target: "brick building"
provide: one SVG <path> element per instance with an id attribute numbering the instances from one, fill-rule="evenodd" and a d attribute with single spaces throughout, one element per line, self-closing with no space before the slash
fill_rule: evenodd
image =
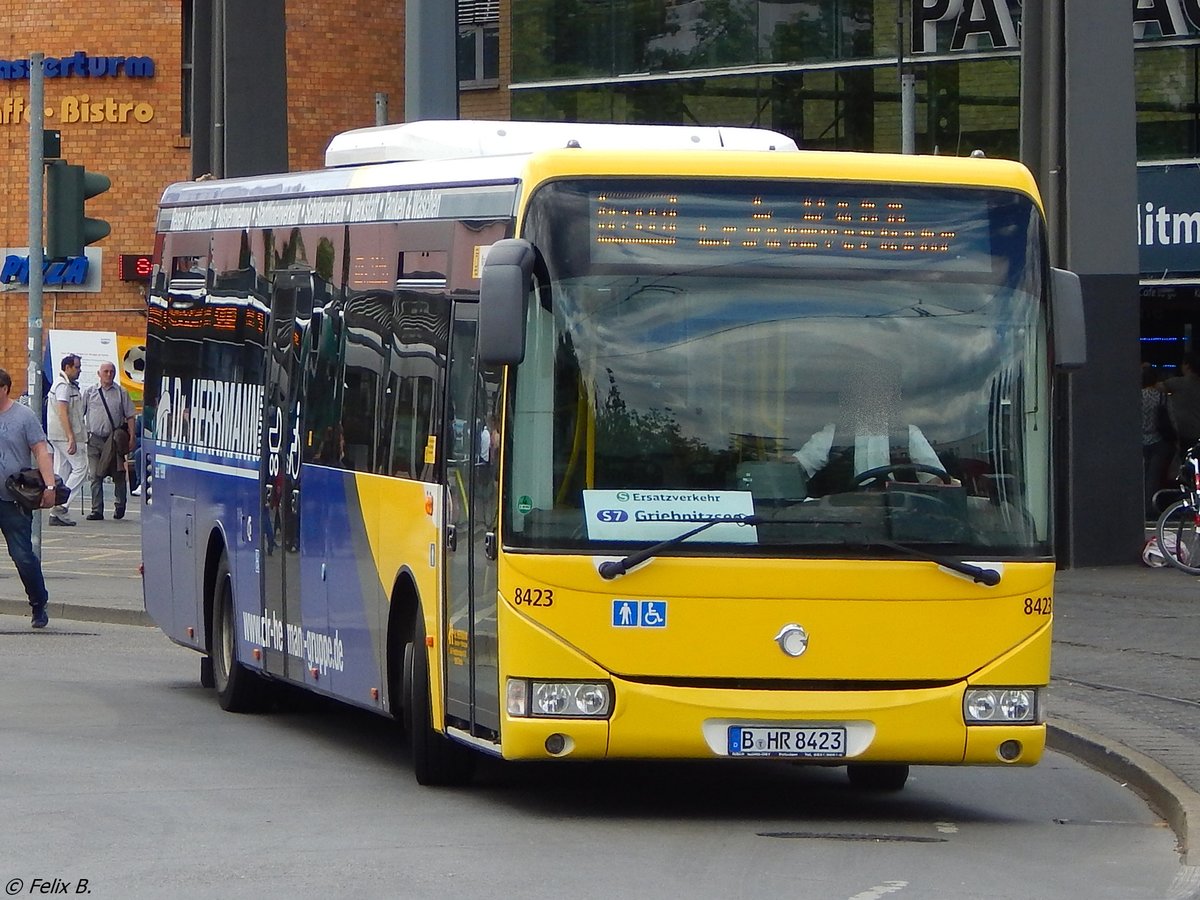
<path id="1" fill-rule="evenodd" d="M 0 55 L 0 244 L 6 258 L 28 256 L 29 128 L 26 117 L 29 55 L 40 50 L 48 61 L 44 86 L 44 128 L 60 131 L 63 158 L 110 177 L 112 188 L 87 203 L 88 214 L 111 222 L 111 235 L 89 248 L 89 267 L 98 268 L 85 285 L 68 290 L 45 285 L 43 326 L 47 329 L 114 331 L 126 335 L 145 333 L 143 281 L 120 279 L 120 255 L 152 252 L 156 204 L 165 185 L 209 170 L 203 159 L 193 160 L 193 109 L 208 98 L 199 84 L 193 91 L 195 64 L 196 31 L 207 26 L 203 11 L 213 9 L 212 0 L 181 0 L 175 4 L 134 0 L 118 5 L 33 1 L 8 7 Z M 404 121 L 404 1 L 306 0 L 263 4 L 282 18 L 282 49 L 286 104 L 286 169 L 320 168 L 328 139 L 338 131 L 375 124 L 377 92 L 388 95 L 388 121 Z M 498 28 L 503 1 L 459 3 L 459 50 L 468 68 L 461 69 L 460 116 L 476 118 L 508 118 L 507 93 L 499 75 L 508 69 L 508 35 Z M 26 283 L 10 273 L 0 292 L 0 365 L 13 374 L 15 391 L 25 391 L 28 297 Z"/>

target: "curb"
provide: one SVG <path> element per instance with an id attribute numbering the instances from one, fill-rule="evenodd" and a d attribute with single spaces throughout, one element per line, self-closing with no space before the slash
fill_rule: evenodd
<path id="1" fill-rule="evenodd" d="M 51 600 L 47 605 L 47 611 L 52 623 L 56 619 L 105 623 L 118 625 L 153 626 L 153 622 L 145 610 L 127 609 L 84 605 Z M 0 599 L 0 614 L 26 617 L 30 615 L 30 606 L 26 600 Z"/>
<path id="2" fill-rule="evenodd" d="M 1161 814 L 1176 835 L 1184 865 L 1200 865 L 1200 831 L 1193 835 L 1192 829 L 1200 829 L 1200 795 L 1164 766 L 1142 753 L 1112 740 L 1093 730 L 1065 719 L 1057 718 L 1047 728 L 1047 746 L 1124 783 L 1144 798 L 1156 812 Z"/>

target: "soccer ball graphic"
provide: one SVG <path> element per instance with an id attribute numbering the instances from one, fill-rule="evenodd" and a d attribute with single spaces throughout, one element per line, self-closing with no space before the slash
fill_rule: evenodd
<path id="1" fill-rule="evenodd" d="M 145 347 L 141 345 L 136 345 L 129 348 L 124 355 L 122 362 L 122 373 L 125 379 L 140 385 L 144 383 L 145 377 Z"/>

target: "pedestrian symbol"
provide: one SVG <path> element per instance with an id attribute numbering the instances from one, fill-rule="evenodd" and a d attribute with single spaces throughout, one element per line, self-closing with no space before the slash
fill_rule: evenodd
<path id="1" fill-rule="evenodd" d="M 612 626 L 620 628 L 665 628 L 667 623 L 667 601 L 648 600 L 639 601 L 616 598 L 613 602 L 612 613 Z"/>
<path id="2" fill-rule="evenodd" d="M 613 621 L 612 623 L 614 627 L 635 627 L 637 624 L 637 606 L 636 602 L 625 600 L 614 600 L 613 605 Z"/>

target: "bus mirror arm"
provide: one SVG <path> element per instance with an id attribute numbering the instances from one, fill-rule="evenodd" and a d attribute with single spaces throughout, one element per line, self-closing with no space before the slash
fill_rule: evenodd
<path id="1" fill-rule="evenodd" d="M 479 319 L 479 357 L 483 365 L 516 365 L 523 361 L 525 350 L 526 305 L 528 301 L 536 256 L 535 248 L 527 241 L 520 239 L 505 239 L 497 242 L 488 249 L 481 276 Z"/>
<path id="2" fill-rule="evenodd" d="M 1054 340 L 1054 360 L 1056 368 L 1063 370 L 1080 368 L 1086 363 L 1086 339 L 1084 309 L 1080 279 L 1076 273 L 1053 267 L 1051 289 L 1051 315 Z"/>

